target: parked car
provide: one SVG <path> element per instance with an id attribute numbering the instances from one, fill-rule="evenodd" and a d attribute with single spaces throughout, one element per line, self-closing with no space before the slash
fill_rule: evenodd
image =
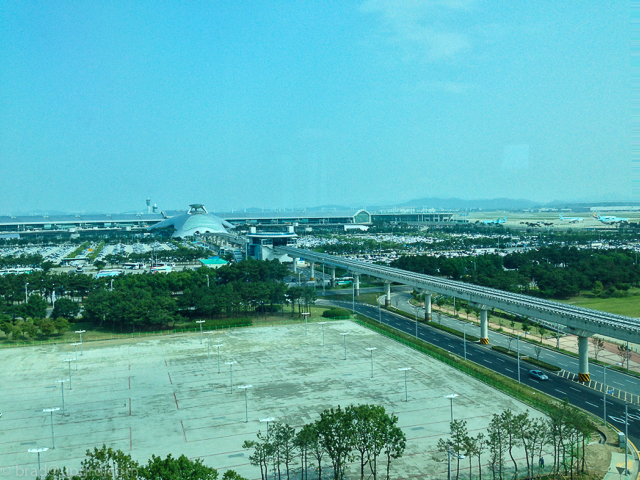
<path id="1" fill-rule="evenodd" d="M 549 377 L 543 372 L 539 370 L 531 370 L 529 373 L 530 377 L 543 381 L 549 380 Z"/>

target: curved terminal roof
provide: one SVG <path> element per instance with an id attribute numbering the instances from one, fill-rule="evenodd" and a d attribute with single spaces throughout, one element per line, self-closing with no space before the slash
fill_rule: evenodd
<path id="1" fill-rule="evenodd" d="M 156 230 L 173 227 L 175 230 L 171 237 L 184 237 L 193 236 L 197 234 L 216 233 L 228 233 L 226 228 L 235 228 L 232 224 L 212 214 L 209 214 L 202 204 L 191 204 L 189 212 L 166 219 L 159 223 L 148 228 L 148 230 Z"/>

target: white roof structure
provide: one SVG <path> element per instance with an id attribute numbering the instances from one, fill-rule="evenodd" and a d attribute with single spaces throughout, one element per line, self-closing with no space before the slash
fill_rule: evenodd
<path id="1" fill-rule="evenodd" d="M 175 230 L 171 237 L 182 238 L 199 234 L 224 233 L 228 233 L 226 228 L 235 228 L 232 224 L 212 214 L 209 214 L 203 204 L 191 204 L 188 212 L 166 219 L 159 223 L 149 227 L 148 230 L 156 230 L 173 227 Z"/>

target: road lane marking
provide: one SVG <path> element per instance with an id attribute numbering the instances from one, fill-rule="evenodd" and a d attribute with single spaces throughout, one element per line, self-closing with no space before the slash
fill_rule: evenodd
<path id="1" fill-rule="evenodd" d="M 510 371 L 508 372 L 514 373 L 514 371 L 507 368 L 504 369 L 508 371 Z"/>
<path id="2" fill-rule="evenodd" d="M 597 408 L 601 408 L 599 406 L 594 404 L 587 401 L 585 401 L 585 403 Z"/>
<path id="3" fill-rule="evenodd" d="M 554 390 L 564 395 L 567 395 L 566 392 L 561 391 L 557 389 Z"/>
<path id="4" fill-rule="evenodd" d="M 569 388 L 575 391 L 582 393 L 581 390 L 574 387 L 572 387 L 570 386 Z"/>

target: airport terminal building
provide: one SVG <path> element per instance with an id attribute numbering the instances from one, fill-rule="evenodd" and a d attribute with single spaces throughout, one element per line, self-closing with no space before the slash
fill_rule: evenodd
<path id="1" fill-rule="evenodd" d="M 285 226 L 292 226 L 297 232 L 310 232 L 316 230 L 348 230 L 359 226 L 363 230 L 379 222 L 394 224 L 405 223 L 411 225 L 442 224 L 453 221 L 453 213 L 439 212 L 407 211 L 371 213 L 364 209 L 313 211 L 281 211 L 239 212 L 209 214 L 202 204 L 193 204 L 188 211 L 183 210 L 140 213 L 86 214 L 62 215 L 0 216 L 0 235 L 15 234 L 22 236 L 90 235 L 140 232 L 172 226 L 175 232 L 203 234 L 234 227 L 238 233 L 248 231 L 250 227 L 256 227 L 263 231 L 280 230 Z"/>

